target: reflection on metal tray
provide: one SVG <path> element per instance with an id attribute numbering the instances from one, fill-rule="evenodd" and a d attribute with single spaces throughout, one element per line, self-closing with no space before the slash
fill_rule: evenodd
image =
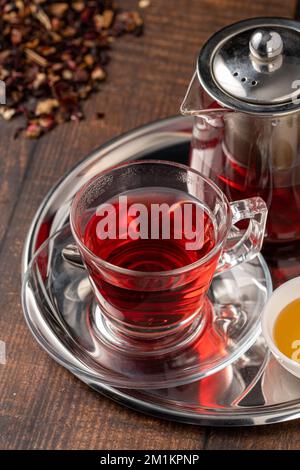
<path id="1" fill-rule="evenodd" d="M 267 424 L 294 419 L 300 416 L 300 380 L 286 372 L 269 354 L 262 338 L 260 337 L 247 352 L 231 365 L 211 376 L 188 385 L 158 390 L 122 390 L 96 383 L 78 374 L 79 378 L 103 394 L 126 406 L 157 416 L 183 422 L 199 424 L 227 426 Z M 81 185 L 94 174 L 112 165 L 135 158 L 157 158 L 187 163 L 192 122 L 190 118 L 175 117 L 153 123 L 128 133 L 103 146 L 80 163 L 61 180 L 45 198 L 30 228 L 24 250 L 23 267 L 24 273 L 37 247 L 51 235 L 63 226 L 68 219 L 69 204 L 74 194 Z M 275 283 L 279 283 L 300 273 L 300 246 L 292 250 L 291 260 L 287 259 L 285 250 L 281 247 L 277 257 L 275 248 L 266 250 L 266 258 L 270 264 Z M 53 348 L 57 341 L 53 338 Z M 282 251 L 283 259 L 279 258 Z"/>
<path id="2" fill-rule="evenodd" d="M 213 280 L 209 290 L 210 306 L 206 312 L 205 319 L 199 317 L 200 334 L 190 334 L 189 330 L 185 333 L 192 341 L 187 341 L 185 346 L 169 351 L 151 350 L 151 355 L 136 355 L 123 349 L 110 340 L 110 331 L 94 298 L 86 270 L 70 264 L 62 254 L 64 248 L 74 241 L 70 228 L 67 223 L 61 230 L 47 240 L 36 253 L 24 278 L 22 299 L 26 321 L 37 340 L 57 361 L 89 383 L 120 388 L 139 389 L 152 389 L 178 387 L 213 375 L 224 368 L 229 372 L 229 366 L 245 353 L 256 341 L 261 331 L 260 314 L 272 290 L 272 285 L 268 269 L 262 257 L 258 256 L 250 262 L 244 263 L 216 276 Z M 224 382 L 231 388 L 231 373 L 224 373 Z M 53 333 L 56 340 L 53 345 Z"/>

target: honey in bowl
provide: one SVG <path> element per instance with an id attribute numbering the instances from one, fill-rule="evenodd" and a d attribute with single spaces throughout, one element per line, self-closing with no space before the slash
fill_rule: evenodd
<path id="1" fill-rule="evenodd" d="M 281 311 L 276 320 L 273 333 L 275 343 L 278 348 L 284 355 L 293 360 L 300 363 L 300 298 L 295 300 L 290 303 Z"/>

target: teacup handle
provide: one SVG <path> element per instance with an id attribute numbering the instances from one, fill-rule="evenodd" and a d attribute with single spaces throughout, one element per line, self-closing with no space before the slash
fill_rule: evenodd
<path id="1" fill-rule="evenodd" d="M 230 203 L 232 214 L 232 226 L 218 263 L 215 275 L 217 275 L 240 264 L 251 260 L 260 252 L 264 237 L 268 210 L 265 202 L 259 197 L 252 198 L 236 201 Z M 250 218 L 248 227 L 244 233 L 235 226 L 236 223 Z"/>

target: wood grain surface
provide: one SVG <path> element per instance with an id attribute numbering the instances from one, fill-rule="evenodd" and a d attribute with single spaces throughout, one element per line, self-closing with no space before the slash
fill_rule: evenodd
<path id="1" fill-rule="evenodd" d="M 33 339 L 25 324 L 20 303 L 20 268 L 23 243 L 32 218 L 47 191 L 70 168 L 92 150 L 112 137 L 149 121 L 176 114 L 192 73 L 199 48 L 212 33 L 225 25 L 247 17 L 262 16 L 297 17 L 296 1 L 264 0 L 152 0 L 149 8 L 142 10 L 146 26 L 143 38 L 123 37 L 113 45 L 112 59 L 108 72 L 109 77 L 101 91 L 85 104 L 87 119 L 79 123 L 64 124 L 38 141 L 31 141 L 13 138 L 18 122 L 0 123 L 0 338 L 7 344 L 7 365 L 0 365 L 0 449 L 277 449 L 300 448 L 299 422 L 294 422 L 266 427 L 243 429 L 215 429 L 177 424 L 148 417 L 126 409 L 98 395 L 49 358 Z M 138 2 L 133 0 L 119 0 L 125 7 L 136 8 Z M 105 120 L 96 120 L 96 112 L 106 112 Z"/>

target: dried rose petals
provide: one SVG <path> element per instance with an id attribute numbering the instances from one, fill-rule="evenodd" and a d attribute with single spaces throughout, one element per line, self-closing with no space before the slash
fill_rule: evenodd
<path id="1" fill-rule="evenodd" d="M 106 66 L 109 60 L 110 43 L 118 36 L 128 33 L 140 35 L 143 29 L 143 21 L 138 12 L 117 10 L 112 0 L 81 0 L 73 1 L 19 0 L 15 2 L 8 0 L 0 0 L 1 23 L 0 36 L 0 79 L 6 83 L 6 105 L 0 106 L 0 115 L 7 121 L 21 114 L 25 119 L 25 126 L 19 128 L 16 135 L 23 131 L 28 138 L 37 138 L 63 122 L 83 119 L 81 101 L 87 98 L 91 92 L 98 90 L 101 83 L 106 77 Z"/>

